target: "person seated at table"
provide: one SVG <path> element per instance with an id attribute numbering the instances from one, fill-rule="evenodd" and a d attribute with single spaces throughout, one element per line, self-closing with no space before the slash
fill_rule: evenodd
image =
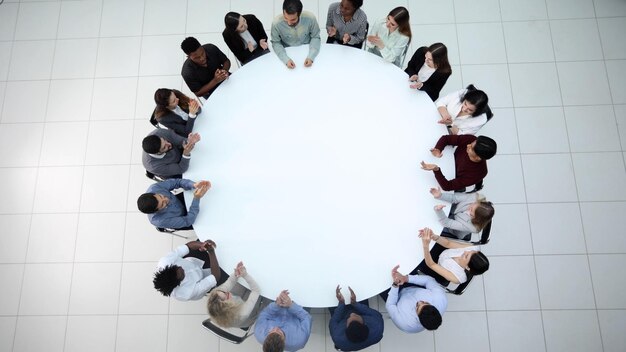
<path id="1" fill-rule="evenodd" d="M 452 72 L 447 55 L 447 49 L 445 45 L 441 43 L 435 43 L 427 47 L 425 46 L 418 48 L 411 58 L 405 70 L 408 75 L 411 82 L 410 88 L 417 89 L 423 91 L 428 94 L 432 101 L 436 101 L 441 90 L 450 76 Z"/>
<path id="2" fill-rule="evenodd" d="M 367 37 L 366 48 L 368 51 L 382 57 L 385 60 L 394 64 L 399 67 L 402 67 L 403 54 L 410 42 L 412 37 L 409 20 L 410 19 L 408 10 L 404 7 L 396 7 L 388 14 L 387 18 L 376 22 L 372 27 Z"/>
<path id="3" fill-rule="evenodd" d="M 355 292 L 349 287 L 350 295 L 350 304 L 346 305 L 345 300 L 341 292 L 341 287 L 338 285 L 335 292 L 339 305 L 335 308 L 329 308 L 331 314 L 331 318 L 329 324 L 329 329 L 334 345 L 335 349 L 343 351 L 357 351 L 366 348 L 379 342 L 383 338 L 384 324 L 381 313 L 369 307 L 367 299 L 357 302 Z"/>
<path id="4" fill-rule="evenodd" d="M 267 40 L 268 38 L 261 22 L 252 14 L 241 15 L 235 12 L 228 12 L 225 16 L 224 20 L 225 24 L 225 28 L 222 34 L 224 41 L 242 65 L 244 65 L 258 57 L 269 52 Z"/>
<path id="5" fill-rule="evenodd" d="M 211 185 L 209 181 L 202 181 L 196 182 L 186 179 L 169 179 L 153 184 L 148 188 L 146 193 L 142 194 L 137 201 L 138 209 L 143 213 L 148 214 L 148 219 L 153 226 L 160 228 L 166 228 L 177 229 L 188 228 L 192 226 L 199 212 L 199 206 L 200 200 L 206 193 L 210 189 Z M 194 190 L 194 198 L 188 211 L 185 207 L 185 204 L 170 192 L 179 188 L 186 190 Z"/>
<path id="6" fill-rule="evenodd" d="M 215 252 L 216 245 L 214 241 L 209 240 L 204 242 L 196 241 L 192 241 L 178 247 L 167 255 L 160 259 L 157 267 L 158 271 L 154 274 L 153 283 L 156 290 L 166 297 L 173 297 L 179 301 L 197 300 L 201 299 L 227 275 L 222 275 Z"/>
<path id="7" fill-rule="evenodd" d="M 434 209 L 441 223 L 452 235 L 461 240 L 469 234 L 479 232 L 490 222 L 494 215 L 495 211 L 492 203 L 487 201 L 479 193 L 469 193 L 441 192 L 441 188 L 431 188 L 430 192 L 435 199 L 440 199 L 456 205 L 453 215 L 450 219 L 444 212 L 443 209 L 446 205 L 436 205 Z"/>
<path id="8" fill-rule="evenodd" d="M 180 178 L 183 173 L 186 172 L 189 166 L 191 156 L 190 154 L 196 144 L 201 139 L 199 133 L 190 133 L 186 139 L 176 134 L 173 130 L 157 128 L 148 134 L 142 141 L 142 163 L 146 171 L 165 179 L 170 178 Z"/>
<path id="9" fill-rule="evenodd" d="M 297 46 L 305 44 L 309 44 L 309 51 L 307 57 L 304 62 L 304 67 L 311 67 L 314 61 L 319 52 L 321 43 L 320 38 L 320 31 L 318 23 L 314 15 L 307 11 L 303 12 L 303 6 L 300 0 L 284 0 L 282 9 L 283 13 L 275 18 L 271 27 L 271 41 L 274 51 L 280 60 L 290 69 L 296 68 L 295 62 L 287 55 L 285 48 L 292 46 Z"/>
<path id="10" fill-rule="evenodd" d="M 477 133 L 480 128 L 490 120 L 493 115 L 488 105 L 488 97 L 486 93 L 470 84 L 467 88 L 449 94 L 436 101 L 436 105 L 440 114 L 441 118 L 438 123 L 446 125 L 450 134 L 469 134 L 473 135 Z"/>
<path id="11" fill-rule="evenodd" d="M 382 294 L 381 295 L 386 302 L 385 306 L 389 314 L 390 318 L 399 329 L 407 333 L 417 333 L 425 330 L 436 330 L 442 324 L 442 316 L 445 312 L 447 307 L 447 299 L 445 291 L 432 277 L 424 275 L 403 275 L 398 272 L 399 265 L 392 269 L 392 286 L 389 291 Z"/>
<path id="12" fill-rule="evenodd" d="M 232 275 L 221 285 L 215 288 L 209 295 L 207 306 L 210 317 L 218 324 L 223 327 L 241 327 L 243 328 L 251 326 L 257 315 L 252 314 L 259 301 L 260 289 L 257 283 L 247 272 L 246 268 L 241 261 L 239 262 Z M 240 288 L 244 287 L 236 284 L 239 278 L 243 278 L 247 283 L 250 288 L 249 294 L 246 300 L 233 292 Z"/>
<path id="13" fill-rule="evenodd" d="M 181 137 L 186 138 L 192 132 L 195 122 L 197 114 L 199 114 L 201 109 L 197 100 L 191 99 L 178 90 L 164 88 L 160 88 L 155 91 L 154 98 L 156 107 L 150 119 L 150 121 L 153 125 L 172 130 Z"/>
<path id="14" fill-rule="evenodd" d="M 484 274 L 489 268 L 489 262 L 487 257 L 481 252 L 479 247 L 466 243 L 460 243 L 435 234 L 428 227 L 420 230 L 419 236 L 422 240 L 422 244 L 424 255 L 424 262 L 429 268 L 449 282 L 457 284 L 461 284 L 467 281 L 468 275 L 474 276 Z M 433 240 L 447 249 L 442 252 L 438 258 L 438 262 L 433 261 L 430 251 L 430 241 Z"/>
<path id="15" fill-rule="evenodd" d="M 338 44 L 350 46 L 357 48 L 361 48 L 365 39 L 367 32 L 367 15 L 360 9 L 363 4 L 363 0 L 341 0 L 341 2 L 332 3 L 329 7 L 328 12 L 326 26 L 328 37 L 326 44 Z"/>
<path id="16" fill-rule="evenodd" d="M 206 100 L 220 84 L 229 77 L 230 61 L 222 51 L 213 44 L 209 44 L 201 45 L 197 39 L 193 37 L 186 37 L 181 44 L 181 48 L 187 56 L 187 60 L 184 62 L 181 73 L 182 77 L 189 88 L 197 97 L 204 97 Z"/>
<path id="17" fill-rule="evenodd" d="M 441 187 L 444 191 L 464 191 L 464 188 L 476 184 L 484 179 L 488 172 L 486 161 L 492 158 L 497 153 L 497 145 L 494 140 L 486 136 L 460 135 L 444 135 L 439 140 L 435 146 L 431 151 L 432 155 L 439 158 L 443 155 L 442 152 L 447 145 L 457 146 L 454 152 L 455 164 L 455 178 L 450 180 L 445 177 L 437 164 L 428 164 L 422 161 L 421 166 L 423 170 L 433 171 L 436 179 Z"/>
<path id="18" fill-rule="evenodd" d="M 258 342 L 262 344 L 264 352 L 296 351 L 302 349 L 306 344 L 311 333 L 312 323 L 312 316 L 300 306 L 292 301 L 287 290 L 283 290 L 276 299 L 276 302 L 270 304 L 261 312 L 256 322 L 254 334 Z"/>

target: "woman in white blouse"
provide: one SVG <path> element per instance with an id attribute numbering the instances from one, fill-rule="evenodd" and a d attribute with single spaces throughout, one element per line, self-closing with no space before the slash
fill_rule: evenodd
<path id="1" fill-rule="evenodd" d="M 234 273 L 230 276 L 226 282 L 212 290 L 209 295 L 207 304 L 209 314 L 216 323 L 223 327 L 250 327 L 255 318 L 252 314 L 259 298 L 260 292 L 260 288 L 254 279 L 248 274 L 245 266 L 240 262 L 235 269 Z M 236 287 L 237 281 L 240 277 L 245 280 L 250 288 L 250 293 L 245 301 L 239 296 L 233 294 L 232 291 Z"/>
<path id="2" fill-rule="evenodd" d="M 478 246 L 452 241 L 435 234 L 428 227 L 420 231 L 419 236 L 422 240 L 422 244 L 424 253 L 424 261 L 429 268 L 449 282 L 457 284 L 461 284 L 468 280 L 468 275 L 474 276 L 484 274 L 489 268 L 489 262 L 486 256 L 480 251 Z M 431 255 L 429 246 L 431 239 L 447 249 L 439 255 L 438 262 L 434 261 Z"/>
<path id="3" fill-rule="evenodd" d="M 197 100 L 189 98 L 181 92 L 174 89 L 161 88 L 156 90 L 154 97 L 156 105 L 156 107 L 149 121 L 157 127 L 171 129 L 177 134 L 185 138 L 192 132 L 196 117 L 200 112 L 200 106 Z"/>
<path id="4" fill-rule="evenodd" d="M 478 193 L 441 192 L 441 188 L 431 188 L 430 192 L 435 199 L 439 199 L 456 205 L 453 218 L 449 218 L 443 211 L 444 205 L 440 204 L 435 206 L 434 209 L 438 217 L 441 224 L 448 229 L 450 233 L 459 239 L 463 239 L 468 234 L 480 232 L 492 219 L 495 213 L 495 210 L 492 203 L 488 201 Z"/>
<path id="5" fill-rule="evenodd" d="M 467 88 L 449 94 L 437 100 L 436 105 L 440 114 L 441 118 L 438 123 L 446 125 L 450 134 L 468 134 L 475 135 L 478 131 L 493 115 L 488 105 L 488 97 L 486 93 L 470 84 Z"/>
<path id="6" fill-rule="evenodd" d="M 386 61 L 393 63 L 398 67 L 402 67 L 402 55 L 405 49 L 409 44 L 412 36 L 409 21 L 410 19 L 408 10 L 404 7 L 395 7 L 389 14 L 387 18 L 376 22 L 371 28 L 367 37 L 366 48 L 368 51 L 382 57 Z"/>

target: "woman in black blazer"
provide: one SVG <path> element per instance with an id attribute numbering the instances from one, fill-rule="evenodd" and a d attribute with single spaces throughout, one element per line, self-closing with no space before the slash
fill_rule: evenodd
<path id="1" fill-rule="evenodd" d="M 197 115 L 202 111 L 197 100 L 189 98 L 181 92 L 174 89 L 161 88 L 156 90 L 154 97 L 156 106 L 149 121 L 156 127 L 170 129 L 183 138 L 187 138 L 193 129 Z"/>
<path id="2" fill-rule="evenodd" d="M 268 52 L 267 35 L 261 23 L 253 14 L 243 15 L 233 12 L 228 12 L 225 17 L 225 28 L 222 34 L 225 42 L 233 53 L 243 65 L 262 55 Z"/>
<path id="3" fill-rule="evenodd" d="M 451 68 L 447 56 L 447 49 L 445 45 L 441 43 L 435 43 L 428 47 L 420 47 L 414 54 L 409 62 L 405 71 L 409 76 L 412 83 L 410 88 L 418 89 L 426 92 L 433 101 L 437 99 L 441 90 L 445 84 L 448 78 L 451 74 Z M 427 78 L 422 80 L 419 76 Z"/>

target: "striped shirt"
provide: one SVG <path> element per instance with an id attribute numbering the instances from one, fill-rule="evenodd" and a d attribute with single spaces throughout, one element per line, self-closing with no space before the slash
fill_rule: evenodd
<path id="1" fill-rule="evenodd" d="M 353 15 L 350 21 L 346 22 L 340 12 L 340 3 L 339 2 L 329 5 L 326 25 L 327 29 L 334 26 L 336 29 L 336 35 L 334 36 L 340 43 L 345 33 L 349 33 L 350 37 L 348 44 L 352 45 L 360 43 L 364 41 L 367 33 L 367 16 L 361 9 L 357 9 Z"/>

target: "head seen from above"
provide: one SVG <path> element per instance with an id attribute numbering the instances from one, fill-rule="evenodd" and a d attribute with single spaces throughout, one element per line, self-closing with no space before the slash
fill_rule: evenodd
<path id="1" fill-rule="evenodd" d="M 425 56 L 425 62 L 429 67 L 434 68 L 442 72 L 447 73 L 451 73 L 451 68 L 448 60 L 447 53 L 447 48 L 444 44 L 440 43 L 435 43 L 429 46 Z"/>
<path id="2" fill-rule="evenodd" d="M 369 328 L 365 324 L 362 317 L 355 313 L 351 313 L 348 318 L 346 322 L 346 331 L 345 329 L 346 336 L 349 341 L 354 343 L 358 343 L 366 340 L 369 334 Z"/>
<path id="3" fill-rule="evenodd" d="M 170 296 L 172 292 L 180 283 L 184 278 L 184 271 L 181 267 L 174 265 L 169 265 L 163 268 L 162 268 L 154 274 L 153 282 L 155 289 L 165 296 Z"/>
<path id="4" fill-rule="evenodd" d="M 483 199 L 481 199 L 470 205 L 469 209 L 472 223 L 479 231 L 483 229 L 491 220 L 495 214 L 495 210 L 492 203 Z"/>
<path id="5" fill-rule="evenodd" d="M 181 48 L 185 53 L 191 61 L 200 66 L 206 66 L 206 53 L 197 39 L 193 37 L 186 37 L 181 44 Z"/>
<path id="6" fill-rule="evenodd" d="M 486 112 L 488 104 L 488 96 L 484 91 L 476 89 L 471 83 L 467 88 L 467 90 L 463 96 L 460 99 L 463 104 L 462 107 L 462 112 L 467 115 L 470 115 L 474 117 L 479 116 Z"/>
<path id="7" fill-rule="evenodd" d="M 481 275 L 489 269 L 489 261 L 487 257 L 480 251 L 465 251 L 460 258 L 458 262 L 469 274 L 474 275 Z"/>
<path id="8" fill-rule="evenodd" d="M 290 26 L 295 26 L 299 23 L 299 18 L 302 12 L 303 6 L 300 0 L 285 0 L 283 3 L 283 17 L 286 23 Z"/>
<path id="9" fill-rule="evenodd" d="M 433 306 L 427 302 L 423 301 L 418 301 L 416 307 L 416 313 L 421 324 L 425 329 L 430 330 L 436 330 L 440 326 L 442 322 L 442 318 L 440 312 Z"/>
<path id="10" fill-rule="evenodd" d="M 208 297 L 207 308 L 210 316 L 221 326 L 228 327 L 233 325 L 238 313 L 240 307 L 232 298 L 232 293 L 215 289 L 210 292 Z"/>
<path id="11" fill-rule="evenodd" d="M 164 108 L 171 110 L 175 109 L 179 102 L 179 100 L 173 90 L 165 88 L 160 88 L 155 91 L 154 99 L 157 107 Z"/>
<path id="12" fill-rule="evenodd" d="M 340 14 L 344 17 L 350 18 L 353 16 L 357 9 L 359 9 L 363 4 L 363 0 L 341 0 L 339 8 Z"/>
<path id="13" fill-rule="evenodd" d="M 408 10 L 404 7 L 395 7 L 388 15 L 386 21 L 386 27 L 388 28 L 389 32 L 393 32 L 397 30 L 402 34 L 409 37 L 409 43 L 412 36 L 410 26 L 410 18 Z"/>
<path id="14" fill-rule="evenodd" d="M 263 345 L 263 352 L 280 352 L 284 351 L 285 343 L 285 336 L 283 331 L 280 328 L 276 327 L 271 329 L 269 333 L 265 339 Z"/>
<path id="15" fill-rule="evenodd" d="M 234 12 L 228 12 L 225 16 L 224 20 L 226 29 L 232 32 L 241 33 L 245 32 L 248 28 L 247 22 L 245 18 L 238 13 Z"/>

